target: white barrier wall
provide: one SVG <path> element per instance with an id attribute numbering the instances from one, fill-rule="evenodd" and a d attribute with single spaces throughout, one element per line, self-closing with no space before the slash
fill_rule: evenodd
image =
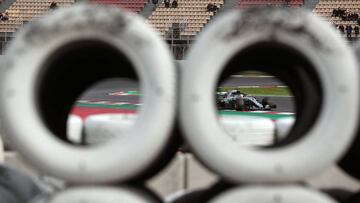
<path id="1" fill-rule="evenodd" d="M 219 121 L 220 125 L 230 138 L 233 141 L 241 146 L 266 146 L 274 144 L 274 139 L 275 125 L 273 121 L 267 118 L 263 118 L 254 116 L 220 116 Z"/>
<path id="2" fill-rule="evenodd" d="M 107 141 L 110 141 L 115 138 L 120 138 L 126 136 L 126 132 L 134 126 L 136 122 L 138 115 L 122 114 L 100 114 L 96 115 L 93 115 L 86 118 L 84 122 L 84 142 L 87 144 L 96 144 L 103 143 Z"/>
<path id="3" fill-rule="evenodd" d="M 82 142 L 83 134 L 83 122 L 81 118 L 75 115 L 70 115 L 67 121 L 67 135 L 69 140 L 74 143 L 78 143 L 78 144 Z"/>

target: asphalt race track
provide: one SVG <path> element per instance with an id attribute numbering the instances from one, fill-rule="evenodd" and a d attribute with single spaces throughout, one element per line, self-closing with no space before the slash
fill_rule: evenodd
<path id="1" fill-rule="evenodd" d="M 140 103 L 140 97 L 135 95 L 130 95 L 124 96 L 120 94 L 114 95 L 108 95 L 111 93 L 119 93 L 121 92 L 126 93 L 129 91 L 141 91 L 138 82 L 133 80 L 123 79 L 110 79 L 95 85 L 84 93 L 79 99 L 80 100 L 100 101 L 121 102 L 133 103 L 134 104 Z M 284 85 L 275 78 L 271 77 L 233 77 L 227 81 L 222 86 L 276 86 L 280 86 Z M 276 111 L 283 112 L 295 112 L 295 105 L 293 101 L 293 97 L 270 97 L 270 101 L 277 105 Z M 261 100 L 263 97 L 258 96 L 257 99 Z"/>
<path id="2" fill-rule="evenodd" d="M 230 86 L 234 87 L 241 86 L 284 86 L 285 84 L 280 81 L 275 77 L 269 76 L 251 77 L 247 77 L 236 75 L 234 75 L 226 80 L 225 82 L 220 85 L 223 86 Z"/>
<path id="3" fill-rule="evenodd" d="M 134 80 L 124 79 L 110 79 L 96 84 L 84 93 L 79 99 L 80 100 L 86 100 L 103 101 L 122 102 L 126 102 L 133 103 L 135 104 L 140 102 L 140 97 L 138 96 L 119 96 L 109 95 L 110 93 L 123 92 L 125 93 L 129 91 L 141 91 L 138 82 Z"/>

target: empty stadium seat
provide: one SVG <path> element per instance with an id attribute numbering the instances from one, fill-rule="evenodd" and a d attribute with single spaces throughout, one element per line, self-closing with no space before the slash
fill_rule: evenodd
<path id="1" fill-rule="evenodd" d="M 257 6 L 284 6 L 297 7 L 301 7 L 304 3 L 304 1 L 302 0 L 239 0 L 237 6 L 235 7 L 240 8 L 245 8 Z"/>
<path id="2" fill-rule="evenodd" d="M 49 11 L 49 7 L 53 0 L 17 0 L 6 10 L 9 16 L 9 20 L 5 21 L 0 21 L 0 32 L 4 32 L 11 33 L 15 32 L 18 28 L 22 26 L 28 22 L 33 20 L 45 14 Z M 71 6 L 74 2 L 74 0 L 58 0 L 54 2 L 56 2 L 58 7 L 64 7 Z"/>
<path id="3" fill-rule="evenodd" d="M 89 2 L 94 4 L 98 4 L 109 5 L 120 7 L 133 12 L 139 13 L 144 7 L 148 1 L 149 0 L 90 0 Z"/>
<path id="4" fill-rule="evenodd" d="M 148 23 L 163 36 L 173 38 L 194 38 L 201 30 L 210 20 L 214 16 L 214 12 L 207 12 L 207 5 L 210 3 L 215 3 L 219 8 L 224 4 L 224 0 L 178 0 L 178 8 L 166 8 L 164 4 L 159 4 L 155 10 L 152 14 L 147 20 Z M 172 27 L 175 25 L 180 27 L 176 28 Z"/>

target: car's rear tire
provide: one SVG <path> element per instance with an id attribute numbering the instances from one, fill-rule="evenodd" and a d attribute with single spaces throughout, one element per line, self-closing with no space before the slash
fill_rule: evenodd
<path id="1" fill-rule="evenodd" d="M 270 108 L 274 109 L 272 108 L 277 108 L 277 105 L 273 103 L 269 103 L 270 107 Z"/>
<path id="2" fill-rule="evenodd" d="M 261 103 L 265 108 L 266 105 L 270 105 L 269 102 L 269 98 L 268 97 L 264 97 L 261 102 Z"/>
<path id="3" fill-rule="evenodd" d="M 241 111 L 245 110 L 244 102 L 243 99 L 240 98 L 236 100 L 234 104 L 234 109 L 237 111 Z"/>

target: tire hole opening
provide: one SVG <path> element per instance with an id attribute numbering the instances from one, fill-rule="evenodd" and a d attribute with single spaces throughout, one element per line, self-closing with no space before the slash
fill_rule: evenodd
<path id="1" fill-rule="evenodd" d="M 117 135 L 109 130 L 109 125 L 115 120 L 119 126 L 128 129 L 135 123 L 136 114 L 140 110 L 139 105 L 142 101 L 140 97 L 142 94 L 140 81 L 135 68 L 127 56 L 114 46 L 106 42 L 99 40 L 82 40 L 68 43 L 55 50 L 45 62 L 42 67 L 42 71 L 39 76 L 36 100 L 39 114 L 46 127 L 58 138 L 63 141 L 72 144 L 80 146 L 87 146 L 102 143 Z M 100 117 L 95 119 L 96 127 L 88 127 L 87 122 L 91 117 Z M 105 119 L 101 118 L 101 115 L 105 115 Z M 107 118 L 110 114 L 112 118 Z"/>
<path id="2" fill-rule="evenodd" d="M 303 137 L 314 124 L 321 109 L 322 99 L 322 90 L 318 76 L 311 62 L 301 53 L 295 49 L 279 42 L 261 42 L 247 47 L 233 56 L 224 68 L 219 78 L 216 90 L 215 98 L 219 121 L 221 127 L 226 133 L 232 141 L 243 146 L 256 147 L 262 149 L 268 149 L 281 147 L 289 145 L 297 141 Z"/>

